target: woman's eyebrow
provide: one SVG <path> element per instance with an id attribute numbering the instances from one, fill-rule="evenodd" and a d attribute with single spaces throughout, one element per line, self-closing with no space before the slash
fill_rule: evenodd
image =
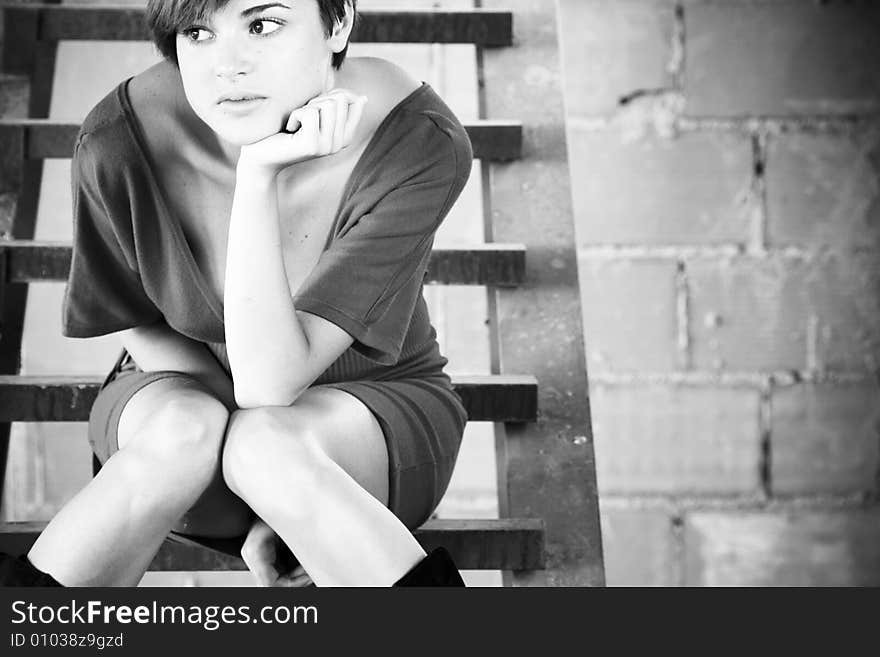
<path id="1" fill-rule="evenodd" d="M 281 8 L 290 9 L 290 7 L 282 3 L 276 2 L 258 5 L 257 5 L 244 10 L 240 14 L 242 18 L 246 18 L 249 16 L 270 8 L 281 7 Z"/>

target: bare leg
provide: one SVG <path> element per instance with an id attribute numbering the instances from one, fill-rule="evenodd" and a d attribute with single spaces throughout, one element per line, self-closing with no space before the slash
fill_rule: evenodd
<path id="1" fill-rule="evenodd" d="M 178 391 L 159 400 L 155 393 L 163 393 L 160 380 L 138 392 L 133 399 L 155 386 L 151 421 L 143 423 L 136 432 L 132 432 L 123 447 L 108 460 L 97 476 L 70 501 L 52 520 L 27 554 L 37 568 L 49 573 L 65 586 L 136 586 L 171 527 L 199 498 L 220 467 L 220 446 L 228 415 L 220 403 L 204 394 Z"/>
<path id="2" fill-rule="evenodd" d="M 65 586 L 136 586 L 173 524 L 192 504 L 201 492 L 191 478 L 168 472 L 167 464 L 132 453 L 120 451 L 111 458 L 92 481 L 75 496 L 52 520 L 31 548 L 28 557 L 37 568 L 49 573 Z M 139 492 L 149 490 L 157 481 L 174 482 L 183 488 L 176 488 L 173 498 L 154 494 L 146 495 Z"/>
<path id="3" fill-rule="evenodd" d="M 308 397 L 292 407 L 238 411 L 231 416 L 223 460 L 224 475 L 228 484 L 289 546 L 317 586 L 390 586 L 426 555 L 412 534 L 388 508 L 388 460 L 384 437 L 376 420 L 358 400 L 338 390 L 323 391 L 317 404 L 310 408 Z"/>

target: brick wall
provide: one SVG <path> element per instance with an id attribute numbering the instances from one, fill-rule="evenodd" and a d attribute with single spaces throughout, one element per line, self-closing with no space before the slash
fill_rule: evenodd
<path id="1" fill-rule="evenodd" d="M 880 6 L 874 2 L 779 0 L 560 0 L 569 141 L 590 386 L 608 582 L 623 585 L 880 584 L 880 40 Z"/>

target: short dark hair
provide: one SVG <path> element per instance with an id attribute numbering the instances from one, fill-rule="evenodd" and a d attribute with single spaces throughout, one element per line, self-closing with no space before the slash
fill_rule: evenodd
<path id="1" fill-rule="evenodd" d="M 225 6 L 229 0 L 149 0 L 146 9 L 146 20 L 154 43 L 164 58 L 178 65 L 176 46 L 177 33 Z M 355 19 L 357 18 L 356 0 L 316 0 L 326 37 L 329 37 L 336 23 L 344 17 L 346 4 L 350 5 Z M 332 56 L 332 65 L 336 70 L 340 67 L 346 56 L 348 43 L 345 48 Z"/>

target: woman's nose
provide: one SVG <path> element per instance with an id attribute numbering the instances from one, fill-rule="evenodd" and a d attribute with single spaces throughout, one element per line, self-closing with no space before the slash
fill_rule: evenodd
<path id="1" fill-rule="evenodd" d="M 223 44 L 216 50 L 217 54 L 215 62 L 215 70 L 217 78 L 223 78 L 232 79 L 238 76 L 250 73 L 253 69 L 253 64 L 248 54 L 246 46 L 237 40 L 233 39 Z"/>

